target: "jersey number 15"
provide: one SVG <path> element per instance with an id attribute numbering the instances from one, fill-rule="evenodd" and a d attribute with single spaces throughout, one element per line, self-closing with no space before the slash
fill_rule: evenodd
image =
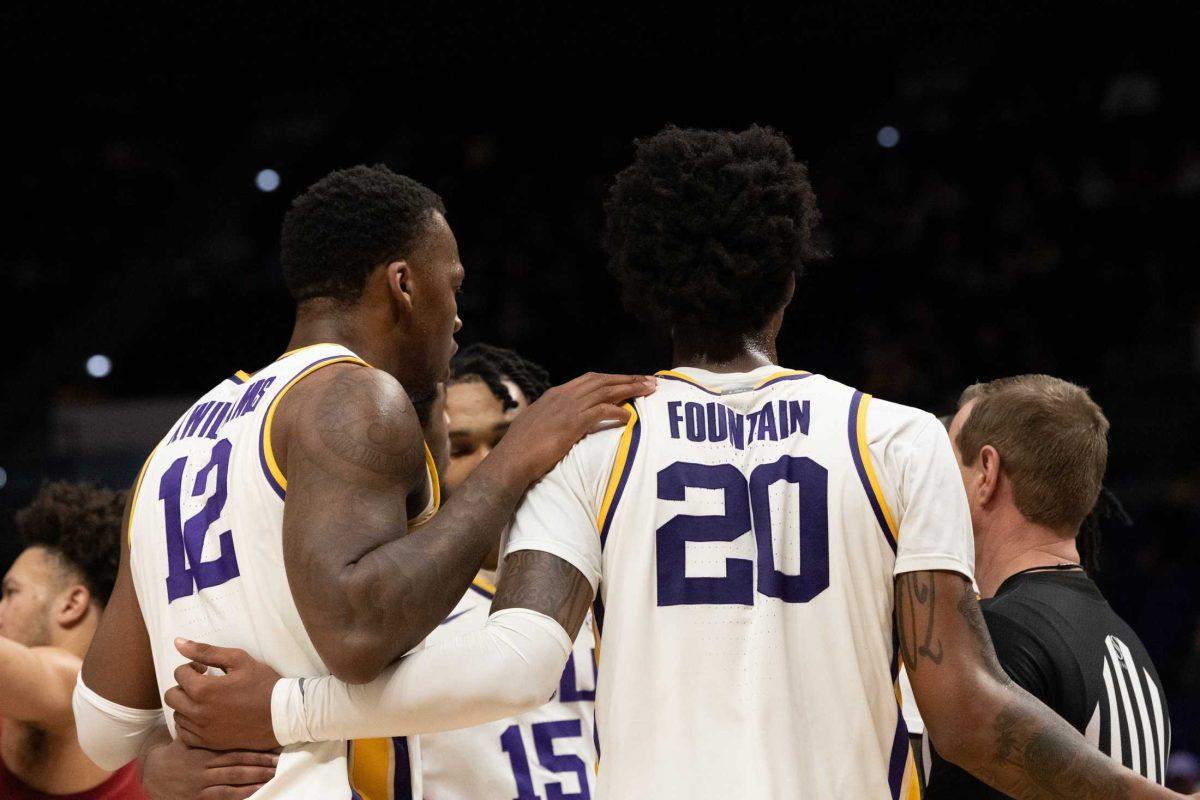
<path id="1" fill-rule="evenodd" d="M 757 553 L 757 593 L 792 603 L 807 603 L 829 586 L 829 548 L 827 502 L 828 471 L 810 458 L 785 455 L 774 462 L 757 466 L 748 480 L 738 468 L 728 464 L 708 465 L 678 461 L 657 473 L 657 498 L 669 501 L 684 501 L 688 487 L 723 491 L 725 514 L 708 516 L 677 514 L 656 531 L 657 601 L 658 606 L 705 604 L 754 605 L 756 563 L 746 558 L 726 558 L 724 577 L 686 577 L 687 542 L 732 542 L 753 529 Z M 770 487 L 783 480 L 790 485 L 785 496 L 798 499 L 799 547 L 804 563 L 799 575 L 789 575 L 776 568 L 770 502 Z"/>

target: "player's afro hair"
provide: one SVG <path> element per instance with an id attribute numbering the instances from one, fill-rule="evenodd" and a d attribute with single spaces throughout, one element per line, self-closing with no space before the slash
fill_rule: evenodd
<path id="1" fill-rule="evenodd" d="M 288 288 L 297 303 L 318 297 L 328 297 L 343 302 L 353 302 L 359 298 L 367 275 L 379 265 L 403 257 L 415 243 L 434 211 L 445 213 L 443 201 L 436 193 L 411 178 L 397 174 L 381 164 L 370 167 L 362 165 L 332 172 L 315 183 L 294 200 L 284 219 L 281 236 L 281 259 Z"/>
<path id="2" fill-rule="evenodd" d="M 786 138 L 769 128 L 754 126 L 740 132 L 696 130 L 669 126 L 650 138 L 637 141 L 635 162 L 618 174 L 606 204 L 607 224 L 605 243 L 611 257 L 609 269 L 621 284 L 626 307 L 650 321 L 704 336 L 717 350 L 732 337 L 760 331 L 783 303 L 789 276 L 799 276 L 805 263 L 820 256 L 813 234 L 820 217 L 805 165 L 796 161 Z"/>
<path id="3" fill-rule="evenodd" d="M 481 343 L 468 345 L 451 360 L 451 384 L 478 378 L 484 382 L 506 410 L 516 407 L 517 403 L 502 381 L 507 378 L 520 388 L 530 403 L 535 401 L 551 386 L 547 370 L 511 350 Z"/>
<path id="4" fill-rule="evenodd" d="M 54 554 L 63 567 L 77 574 L 87 586 L 93 598 L 102 605 L 106 604 L 114 585 L 118 567 L 123 518 L 127 494 L 83 483 L 54 482 L 46 484 L 28 506 L 17 512 L 15 519 L 17 529 L 28 547 L 42 547 Z"/>

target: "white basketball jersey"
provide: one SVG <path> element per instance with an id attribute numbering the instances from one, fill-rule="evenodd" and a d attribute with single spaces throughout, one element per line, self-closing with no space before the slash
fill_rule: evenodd
<path id="1" fill-rule="evenodd" d="M 366 364 L 353 353 L 339 345 L 321 344 L 293 351 L 251 376 L 240 371 L 197 400 L 150 455 L 135 488 L 129 527 L 132 576 L 152 647 L 160 693 L 174 685 L 173 670 L 185 662 L 172 643 L 176 637 L 242 649 L 288 678 L 329 674 L 308 636 L 293 599 L 283 564 L 282 530 L 286 481 L 270 446 L 270 423 L 279 398 L 300 379 L 325 366 L 338 363 Z M 324 800 L 350 797 L 345 741 L 294 745 L 283 750 L 275 777 L 254 797 Z M 437 505 L 436 482 L 431 489 L 429 515 Z M 419 768 L 413 771 L 419 798 Z M 174 734 L 172 714 L 166 716 Z"/>
<path id="2" fill-rule="evenodd" d="M 576 640 L 560 681 L 559 690 L 549 702 L 526 714 L 471 728 L 421 736 L 422 768 L 426 800 L 541 800 L 552 797 L 561 800 L 590 800 L 594 796 L 596 760 L 594 718 L 596 666 L 592 621 L 589 614 Z M 485 576 L 478 577 L 456 608 L 426 640 L 431 645 L 485 626 L 495 590 Z"/>
<path id="3" fill-rule="evenodd" d="M 973 554 L 969 516 L 957 466 L 942 425 L 926 413 L 881 401 L 819 375 L 766 367 L 743 375 L 676 370 L 660 373 L 657 393 L 633 402 L 634 415 L 623 431 L 588 437 L 529 494 L 514 523 L 507 550 L 540 549 L 567 559 L 597 586 L 599 799 L 653 797 L 661 800 L 916 797 L 917 785 L 895 684 L 899 664 L 892 618 L 895 573 L 944 568 L 970 576 Z"/>

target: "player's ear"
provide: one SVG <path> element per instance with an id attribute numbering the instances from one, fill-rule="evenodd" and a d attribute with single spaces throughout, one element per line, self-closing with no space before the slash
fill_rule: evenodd
<path id="1" fill-rule="evenodd" d="M 987 504 L 996 496 L 999 485 L 1001 473 L 1001 458 L 997 450 L 991 445 L 984 445 L 981 449 L 978 457 L 979 477 L 977 488 L 979 501 L 981 506 Z"/>
<path id="2" fill-rule="evenodd" d="M 413 307 L 412 290 L 411 284 L 412 272 L 408 262 L 403 260 L 389 262 L 385 267 L 385 274 L 389 293 L 398 307 L 402 315 L 407 316 L 411 315 Z"/>
<path id="3" fill-rule="evenodd" d="M 91 594 L 87 587 L 77 584 L 66 588 L 59 596 L 55 610 L 56 621 L 62 628 L 70 628 L 80 622 L 86 614 L 90 606 L 91 600 Z"/>

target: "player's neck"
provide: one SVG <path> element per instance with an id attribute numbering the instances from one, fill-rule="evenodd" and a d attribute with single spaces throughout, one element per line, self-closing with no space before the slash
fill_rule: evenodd
<path id="1" fill-rule="evenodd" d="M 99 624 L 101 612 L 97 606 L 93 605 L 89 609 L 84 618 L 70 628 L 56 630 L 52 638 L 51 646 L 70 653 L 78 657 L 82 660 L 85 656 Z"/>
<path id="2" fill-rule="evenodd" d="M 740 344 L 728 350 L 722 349 L 718 352 L 713 352 L 710 347 L 696 344 L 696 340 L 685 336 L 675 337 L 673 352 L 673 366 L 700 369 L 716 373 L 735 373 L 748 372 L 763 366 L 777 364 L 776 342 L 773 336 L 746 336 Z"/>
<path id="3" fill-rule="evenodd" d="M 1031 523 L 1021 518 L 976 538 L 976 564 L 975 577 L 982 598 L 991 598 L 1006 580 L 1019 572 L 1037 567 L 1048 567 L 1066 563 L 1079 564 L 1080 559 L 1075 540 L 1064 532 Z"/>
<path id="4" fill-rule="evenodd" d="M 402 348 L 388 346 L 380 341 L 380 336 L 369 332 L 370 322 L 357 315 L 346 313 L 327 300 L 319 298 L 304 303 L 299 307 L 293 331 L 285 352 L 316 344 L 330 343 L 344 346 L 373 366 L 397 377 L 399 354 Z"/>

